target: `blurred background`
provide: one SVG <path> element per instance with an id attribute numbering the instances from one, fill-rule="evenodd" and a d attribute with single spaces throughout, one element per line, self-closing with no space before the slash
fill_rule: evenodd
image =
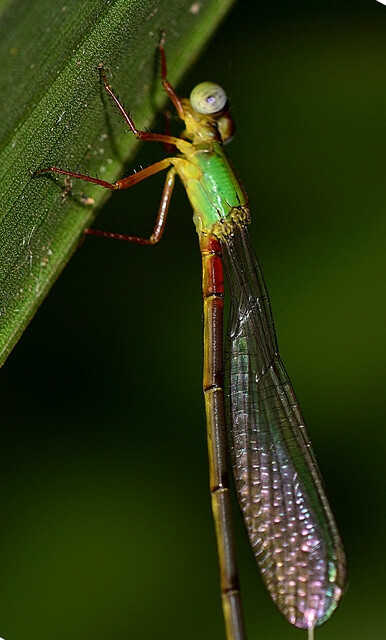
<path id="1" fill-rule="evenodd" d="M 2 431 L 0 635 L 7 640 L 126 640 L 215 640 L 224 638 L 209 493 L 203 398 L 201 388 L 202 364 L 200 257 L 189 205 L 181 185 L 176 187 L 165 237 L 157 248 L 146 248 L 88 238 L 73 258 L 4 367 L 1 376 Z M 348 555 L 349 586 L 340 608 L 317 633 L 318 640 L 385 638 L 384 589 L 385 561 L 382 549 L 386 519 L 383 472 L 385 436 L 384 422 L 385 300 L 385 103 L 386 7 L 375 1 L 238 3 L 179 90 L 187 94 L 196 82 L 208 79 L 220 82 L 227 89 L 238 133 L 227 150 L 251 198 L 253 221 L 251 232 L 270 292 L 281 352 L 300 401 Z M 305 638 L 305 633 L 291 627 L 277 612 L 262 586 L 236 509 L 236 529 L 242 589 L 249 638 Z M 164 178 L 156 177 L 130 191 L 113 195 L 97 221 L 96 227 L 145 235 L 150 234 Z M 162 158 L 163 149 L 153 144 L 141 150 L 134 167 Z"/>

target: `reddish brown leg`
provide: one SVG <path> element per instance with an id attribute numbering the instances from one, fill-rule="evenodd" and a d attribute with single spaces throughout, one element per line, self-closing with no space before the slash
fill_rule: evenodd
<path id="1" fill-rule="evenodd" d="M 118 98 L 114 93 L 110 85 L 108 84 L 105 70 L 101 63 L 99 66 L 103 83 L 107 91 L 123 116 L 130 129 L 138 139 L 146 141 L 162 142 L 162 143 L 175 146 L 176 143 L 179 139 L 175 137 L 168 135 L 142 131 L 136 128 L 132 119 L 120 102 Z"/>
<path id="2" fill-rule="evenodd" d="M 162 236 L 165 226 L 175 179 L 176 167 L 172 167 L 167 174 L 160 204 L 153 232 L 149 238 L 144 238 L 111 232 L 94 229 L 85 229 L 84 233 L 109 238 L 122 240 L 136 243 L 144 245 L 152 245 L 158 243 Z"/>
<path id="3" fill-rule="evenodd" d="M 50 172 L 58 173 L 67 176 L 100 185 L 100 186 L 111 189 L 115 189 L 119 188 L 116 183 L 112 183 L 96 178 L 91 177 L 85 174 L 81 174 L 73 172 L 68 170 L 64 170 L 57 167 L 48 167 L 35 171 L 34 175 L 39 175 Z"/>
<path id="4" fill-rule="evenodd" d="M 156 173 L 157 173 L 167 168 L 171 163 L 169 159 L 165 157 L 165 159 L 154 164 L 138 172 L 127 177 L 112 183 L 83 174 L 73 172 L 55 167 L 50 167 L 39 170 L 35 172 L 35 175 L 39 175 L 44 173 L 51 172 L 62 174 L 67 176 L 96 184 L 109 189 L 126 189 Z"/>
<path id="5" fill-rule="evenodd" d="M 181 101 L 171 84 L 167 79 L 167 70 L 166 57 L 164 49 L 165 40 L 166 36 L 166 32 L 163 30 L 161 33 L 161 37 L 159 45 L 159 49 L 161 62 L 161 78 L 163 86 L 166 92 L 173 103 L 175 107 L 180 118 L 184 120 L 184 110 Z"/>
<path id="6" fill-rule="evenodd" d="M 166 135 L 170 137 L 171 131 L 171 114 L 169 111 L 165 111 L 164 114 L 164 118 L 165 126 L 164 130 Z M 174 146 L 167 143 L 164 143 L 164 147 L 165 151 L 167 154 L 171 154 L 175 152 L 175 148 Z"/>

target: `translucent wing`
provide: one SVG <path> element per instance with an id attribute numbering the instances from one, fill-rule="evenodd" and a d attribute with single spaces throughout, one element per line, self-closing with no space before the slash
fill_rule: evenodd
<path id="1" fill-rule="evenodd" d="M 270 305 L 260 266 L 250 243 L 246 228 L 239 227 L 231 239 L 222 243 L 225 270 L 231 294 L 231 309 L 227 343 L 228 413 L 232 463 L 237 493 L 253 552 L 265 583 L 276 605 L 290 623 L 302 628 L 313 628 L 327 619 L 338 604 L 345 582 L 345 556 L 337 528 L 326 497 L 320 474 L 293 388 L 279 356 Z"/>

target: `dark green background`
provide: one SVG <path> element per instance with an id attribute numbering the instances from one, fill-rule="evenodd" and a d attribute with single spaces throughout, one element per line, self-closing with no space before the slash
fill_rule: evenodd
<path id="1" fill-rule="evenodd" d="M 0 635 L 7 640 L 162 640 L 223 639 L 214 536 L 211 521 L 201 380 L 202 357 L 201 334 L 200 258 L 187 198 L 178 184 L 163 242 L 152 249 L 88 238 L 71 261 L 1 373 L 2 429 Z M 349 588 L 339 611 L 317 633 L 317 639 L 363 640 L 382 637 L 386 630 L 384 611 L 384 459 L 385 259 L 386 7 L 376 2 L 272 2 L 260 6 L 244 1 L 235 8 L 180 90 L 184 91 L 205 78 L 221 82 L 227 89 L 239 131 L 228 151 L 251 197 L 253 220 L 251 232 L 269 287 L 282 354 L 301 402 L 349 558 Z M 249 638 L 305 638 L 305 634 L 289 626 L 274 609 L 256 572 L 241 524 L 236 520 L 241 579 Z M 163 178 L 112 197 L 95 226 L 146 234 L 151 230 Z M 162 157 L 163 149 L 151 145 L 140 154 L 136 167 Z M 131 87 L 116 87 L 129 106 Z"/>

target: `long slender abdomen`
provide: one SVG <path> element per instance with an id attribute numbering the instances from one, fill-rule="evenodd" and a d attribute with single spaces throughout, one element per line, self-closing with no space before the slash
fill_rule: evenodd
<path id="1" fill-rule="evenodd" d="M 234 544 L 229 487 L 223 384 L 223 294 L 224 290 L 221 251 L 218 240 L 213 236 L 206 234 L 200 234 L 200 248 L 202 256 L 202 282 L 204 313 L 204 366 L 203 387 L 205 403 L 210 474 L 210 486 L 219 562 L 222 600 L 227 640 L 246 640 L 240 596 Z"/>

